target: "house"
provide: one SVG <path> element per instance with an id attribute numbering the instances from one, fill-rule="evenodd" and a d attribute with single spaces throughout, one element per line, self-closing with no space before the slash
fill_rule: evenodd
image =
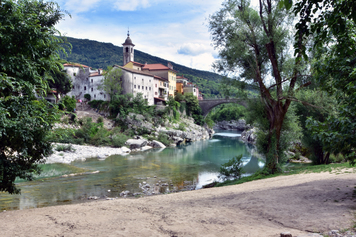
<path id="1" fill-rule="evenodd" d="M 132 93 L 135 97 L 139 93 L 141 93 L 144 99 L 146 99 L 148 103 L 148 105 L 154 105 L 154 81 L 155 83 L 154 75 L 151 74 L 143 71 L 116 65 L 115 65 L 113 69 L 113 70 L 118 69 L 118 68 L 122 70 L 122 74 L 121 78 L 122 82 L 122 86 L 123 94 L 125 94 Z"/>
<path id="2" fill-rule="evenodd" d="M 187 94 L 191 93 L 192 94 L 198 98 L 198 100 L 203 100 L 203 98 L 200 92 L 199 93 L 199 88 L 194 84 L 188 81 L 188 79 L 183 76 L 177 76 L 177 93 L 183 94 Z"/>
<path id="3" fill-rule="evenodd" d="M 169 96 L 173 96 L 175 95 L 176 87 L 176 73 L 177 73 L 174 69 L 173 71 L 173 67 L 171 63 L 168 63 L 167 67 L 162 64 L 145 64 L 142 68 L 142 70 L 150 73 L 163 78 L 168 79 L 168 92 Z"/>
<path id="4" fill-rule="evenodd" d="M 71 91 L 66 94 L 70 96 L 74 96 L 78 101 L 79 99 L 84 100 L 84 94 L 90 94 L 92 99 L 99 100 L 109 100 L 109 96 L 102 90 L 98 88 L 101 84 L 101 82 L 104 77 L 102 74 L 102 69 L 94 70 L 88 66 L 76 63 L 71 64 L 67 63 L 63 65 L 66 72 L 70 77 L 72 81 L 73 86 Z"/>

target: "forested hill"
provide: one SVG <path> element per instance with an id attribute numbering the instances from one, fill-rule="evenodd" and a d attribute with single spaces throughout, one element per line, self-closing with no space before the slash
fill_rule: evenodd
<path id="1" fill-rule="evenodd" d="M 72 52 L 66 56 L 63 53 L 60 57 L 70 62 L 80 63 L 95 68 L 101 68 L 105 69 L 109 66 L 115 65 L 123 65 L 123 51 L 122 47 L 116 46 L 111 43 L 104 43 L 86 39 L 79 39 L 68 37 L 66 37 L 67 41 L 72 45 Z M 206 71 L 193 69 L 188 67 L 171 62 L 174 68 L 179 74 L 185 76 L 199 87 L 200 91 L 207 97 L 220 97 L 222 96 L 219 91 L 219 83 L 221 76 L 215 73 Z M 148 64 L 159 63 L 167 65 L 167 60 L 136 50 L 135 51 L 135 61 L 144 64 L 146 61 Z"/>

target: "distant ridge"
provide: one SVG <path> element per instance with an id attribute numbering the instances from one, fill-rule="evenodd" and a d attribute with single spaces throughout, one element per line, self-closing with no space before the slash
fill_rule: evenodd
<path id="1" fill-rule="evenodd" d="M 115 64 L 119 65 L 123 65 L 123 56 L 122 47 L 113 45 L 112 43 L 105 43 L 87 39 L 78 39 L 70 37 L 66 37 L 67 41 L 72 45 L 72 52 L 67 57 L 63 54 L 61 54 L 61 58 L 71 62 L 75 62 L 79 63 L 96 68 L 101 68 L 106 69 L 108 65 L 109 67 Z M 178 64 L 171 62 L 178 73 L 183 74 L 187 74 L 198 77 L 210 80 L 217 81 L 221 80 L 221 75 L 207 71 L 194 69 Z M 153 63 L 160 63 L 164 65 L 167 65 L 168 60 L 163 59 L 143 52 L 135 49 L 135 61 L 143 64 L 146 62 L 150 64 Z"/>

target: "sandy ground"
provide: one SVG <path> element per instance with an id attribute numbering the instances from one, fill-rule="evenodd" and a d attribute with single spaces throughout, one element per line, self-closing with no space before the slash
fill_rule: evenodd
<path id="1" fill-rule="evenodd" d="M 139 198 L 95 201 L 80 204 L 48 207 L 44 208 L 4 212 L 0 213 L 0 236 L 222 236 L 279 236 L 281 232 L 289 231 L 295 236 L 302 236 L 311 232 L 323 232 L 334 229 L 350 228 L 353 224 L 356 202 L 352 195 L 356 185 L 356 173 L 335 174 L 325 173 L 313 173 L 271 178 L 232 186 Z"/>

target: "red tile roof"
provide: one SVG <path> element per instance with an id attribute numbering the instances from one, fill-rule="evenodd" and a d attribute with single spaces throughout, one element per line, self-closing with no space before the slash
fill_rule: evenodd
<path id="1" fill-rule="evenodd" d="M 80 67 L 88 68 L 90 67 L 82 64 L 76 63 L 66 63 L 62 65 L 65 66 Z"/>
<path id="2" fill-rule="evenodd" d="M 144 70 L 148 70 L 152 71 L 159 70 L 168 70 L 175 71 L 175 70 L 168 68 L 170 67 L 165 66 L 162 64 L 146 64 L 141 68 Z"/>
<path id="3" fill-rule="evenodd" d="M 101 76 L 104 74 L 100 74 L 97 72 L 93 72 L 95 73 L 91 73 L 90 76 L 91 77 L 97 76 Z"/>

